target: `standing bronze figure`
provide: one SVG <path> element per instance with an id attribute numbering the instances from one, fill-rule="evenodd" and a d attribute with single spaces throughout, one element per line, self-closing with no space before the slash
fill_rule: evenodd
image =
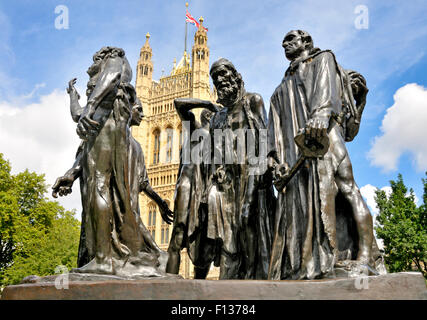
<path id="1" fill-rule="evenodd" d="M 251 164 L 248 151 L 249 146 L 255 148 L 254 157 L 260 155 L 260 139 L 266 128 L 266 114 L 262 98 L 259 94 L 245 92 L 243 79 L 232 63 L 226 59 L 222 58 L 212 64 L 210 74 L 218 94 L 218 101 L 225 107 L 213 115 L 210 128 L 213 144 L 213 163 L 211 167 L 212 181 L 209 192 L 208 203 L 208 238 L 215 240 L 220 244 L 216 264 L 220 266 L 220 279 L 248 279 L 263 278 L 267 270 L 262 271 L 263 261 L 268 261 L 268 247 L 270 232 L 270 220 L 268 214 L 269 210 L 267 196 L 273 197 L 272 192 L 266 192 L 268 185 L 264 181 L 264 175 L 267 171 L 257 170 L 262 163 Z"/>
<path id="2" fill-rule="evenodd" d="M 142 189 L 159 204 L 163 219 L 170 224 L 172 215 L 165 202 L 149 187 L 142 152 L 132 139 L 129 128 L 133 105 L 138 105 L 135 90 L 130 83 L 132 72 L 123 50 L 115 47 L 104 47 L 93 56 L 94 64 L 87 70 L 90 77 L 87 87 L 88 102 L 85 108 L 80 108 L 76 99 L 76 93 L 71 84 L 69 90 L 71 103 L 70 107 L 73 119 L 78 121 L 77 132 L 84 141 L 80 146 L 73 169 L 69 170 L 65 176 L 59 178 L 53 187 L 54 194 L 67 195 L 71 190 L 70 180 L 80 177 L 83 210 L 82 215 L 82 225 L 78 259 L 78 268 L 73 272 L 126 275 L 157 276 L 164 274 L 159 269 L 160 250 L 148 234 L 140 219 L 138 207 L 138 194 Z M 134 122 L 138 122 L 140 118 L 134 118 Z"/>
<path id="3" fill-rule="evenodd" d="M 219 107 L 208 101 L 189 98 L 174 99 L 174 106 L 182 122 L 183 141 L 180 153 L 180 164 L 174 199 L 174 221 L 172 234 L 168 250 L 169 258 L 166 269 L 168 273 L 178 274 L 180 263 L 180 252 L 185 247 L 194 265 L 196 279 L 205 279 L 209 271 L 212 260 L 211 256 L 213 247 L 206 238 L 207 200 L 206 194 L 209 178 L 209 165 L 210 161 L 206 161 L 206 156 L 210 157 L 209 132 L 209 124 L 212 114 L 217 111 Z M 191 110 L 195 108 L 205 108 L 201 113 L 199 123 Z M 200 151 L 197 155 L 196 148 Z"/>
<path id="4" fill-rule="evenodd" d="M 159 269 L 162 271 L 166 271 L 166 264 L 168 260 L 168 253 L 160 249 L 149 231 L 143 223 L 140 214 L 140 210 L 139 197 L 141 192 L 143 192 L 158 205 L 163 220 L 169 224 L 172 222 L 172 217 L 173 213 L 170 211 L 166 201 L 161 198 L 151 187 L 145 163 L 144 155 L 140 144 L 139 144 L 129 131 L 129 137 L 130 143 L 128 151 L 129 175 L 129 179 L 132 211 L 138 224 L 139 231 L 143 236 L 147 251 L 157 255 L 160 263 Z M 139 126 L 144 116 L 143 113 L 143 108 L 139 99 L 136 99 L 136 103 L 133 108 L 132 111 L 130 126 Z"/>
<path id="5" fill-rule="evenodd" d="M 375 274 L 376 270 L 383 270 L 382 261 L 373 233 L 372 217 L 354 180 L 350 159 L 345 145 L 345 141 L 351 141 L 358 132 L 361 116 L 366 100 L 367 89 L 363 77 L 354 72 L 346 72 L 337 63 L 334 55 L 331 51 L 314 48 L 311 36 L 305 31 L 295 30 L 289 32 L 285 37 L 282 44 L 290 64 L 281 83 L 271 97 L 268 130 L 269 164 L 274 176 L 274 183 L 279 192 L 276 214 L 273 246 L 268 279 L 314 279 L 332 274 L 335 266 L 345 266 L 351 268 L 363 265 Z M 289 167 L 295 164 L 302 153 L 294 140 L 295 136 L 302 137 L 302 142 L 310 146 L 314 152 L 312 156 L 305 159 L 293 178 L 289 179 Z M 315 154 L 325 146 L 325 137 L 327 148 L 325 155 Z"/>

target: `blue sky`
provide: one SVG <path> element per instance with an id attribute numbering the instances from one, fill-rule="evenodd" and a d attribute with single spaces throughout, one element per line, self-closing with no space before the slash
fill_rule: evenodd
<path id="1" fill-rule="evenodd" d="M 372 186 L 381 188 L 389 185 L 389 180 L 396 179 L 398 173 L 402 173 L 406 184 L 414 189 L 418 198 L 422 199 L 422 179 L 427 168 L 427 145 L 424 141 L 427 131 L 426 51 L 427 47 L 427 9 L 425 1 L 218 1 L 195 0 L 189 1 L 189 11 L 195 18 L 204 17 L 204 25 L 209 28 L 208 37 L 211 63 L 220 57 L 225 57 L 232 61 L 243 76 L 247 90 L 261 94 L 268 110 L 270 96 L 280 81 L 289 63 L 284 56 L 281 43 L 285 33 L 292 29 L 303 29 L 311 34 L 317 47 L 334 50 L 338 61 L 343 67 L 359 71 L 365 76 L 370 90 L 359 134 L 353 142 L 347 144 L 357 183 L 367 197 L 372 196 Z M 28 168 L 47 175 L 48 184 L 71 167 L 78 140 L 68 109 L 68 102 L 65 90 L 67 82 L 74 77 L 78 78 L 77 84 L 82 94 L 88 78 L 85 72 L 90 64 L 93 53 L 106 45 L 123 47 L 134 70 L 147 32 L 151 34 L 150 43 L 153 50 L 154 78 L 158 79 L 163 71 L 170 72 L 174 58 L 180 59 L 184 49 L 185 1 L 172 0 L 148 1 L 49 0 L 43 1 L 17 0 L 0 2 L 0 149 L 11 161 L 16 172 Z M 55 29 L 55 7 L 65 4 L 69 14 L 69 29 Z M 359 15 L 355 10 L 361 4 L 367 9 L 368 24 L 366 29 L 356 28 L 355 22 Z M 60 202 L 68 208 L 80 208 L 77 183 L 73 195 Z M 188 25 L 188 45 L 191 49 L 195 27 Z"/>

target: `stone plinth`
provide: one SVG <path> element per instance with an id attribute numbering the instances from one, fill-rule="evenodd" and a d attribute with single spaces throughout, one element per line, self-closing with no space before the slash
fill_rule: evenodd
<path id="1" fill-rule="evenodd" d="M 57 289 L 52 281 L 29 283 L 5 287 L 1 299 L 8 300 L 20 299 L 69 300 L 101 299 L 116 300 L 128 299 L 133 300 L 253 300 L 263 299 L 276 300 L 315 299 L 329 300 L 404 299 L 427 300 L 427 291 L 425 281 L 420 273 L 411 272 L 390 274 L 365 278 L 349 278 L 303 281 L 275 281 L 253 280 L 191 280 L 167 278 L 163 279 L 125 280 L 70 281 L 67 289 Z"/>

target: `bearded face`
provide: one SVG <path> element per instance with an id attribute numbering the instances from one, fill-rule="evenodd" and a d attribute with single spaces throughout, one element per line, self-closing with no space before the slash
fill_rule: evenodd
<path id="1" fill-rule="evenodd" d="M 218 98 L 218 102 L 224 105 L 227 105 L 237 99 L 239 91 L 239 85 L 237 81 L 237 77 L 236 77 L 231 69 L 224 65 L 221 65 L 214 70 L 213 70 L 211 75 L 214 84 L 217 90 Z"/>

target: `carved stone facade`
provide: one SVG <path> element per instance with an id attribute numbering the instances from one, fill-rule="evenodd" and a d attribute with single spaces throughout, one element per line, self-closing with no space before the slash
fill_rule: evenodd
<path id="1" fill-rule="evenodd" d="M 207 32 L 201 27 L 204 19 L 200 18 L 200 25 L 195 34 L 191 60 L 191 63 L 186 51 L 177 65 L 175 61 L 170 75 L 161 77 L 159 81 L 152 80 L 153 69 L 152 51 L 149 41 L 150 36 L 147 32 L 145 44 L 141 49 L 136 72 L 136 88 L 137 94 L 143 105 L 145 116 L 139 127 L 133 127 L 132 132 L 136 140 L 141 144 L 144 154 L 150 182 L 154 190 L 164 199 L 168 202 L 169 206 L 173 211 L 175 187 L 178 173 L 182 126 L 173 104 L 175 98 L 190 97 L 216 101 L 216 94 L 211 88 L 209 82 L 209 49 L 207 45 Z M 145 194 L 141 193 L 140 198 L 140 208 L 142 220 L 154 237 L 156 242 L 162 250 L 167 250 L 173 227 L 163 223 L 158 208 Z M 194 268 L 184 249 L 182 255 L 180 273 L 184 278 L 194 278 Z M 218 268 L 213 268 L 207 277 L 211 279 L 218 277 Z M 193 111 L 196 117 L 200 117 L 200 108 Z"/>

